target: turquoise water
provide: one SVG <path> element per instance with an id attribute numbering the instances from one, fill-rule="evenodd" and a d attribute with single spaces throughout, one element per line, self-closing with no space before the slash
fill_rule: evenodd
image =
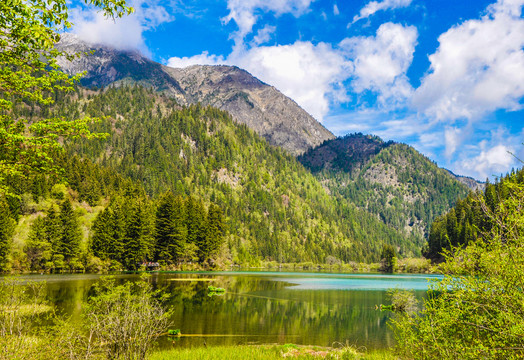
<path id="1" fill-rule="evenodd" d="M 172 295 L 168 305 L 175 309 L 172 329 L 181 329 L 183 336 L 175 342 L 167 337 L 160 338 L 159 345 L 164 348 L 177 347 L 243 344 L 290 343 L 329 346 L 339 343 L 365 347 L 369 349 L 388 347 L 394 345 L 394 336 L 386 324 L 392 313 L 379 311 L 376 306 L 389 303 L 385 293 L 391 288 L 412 289 L 419 300 L 425 299 L 430 280 L 438 280 L 440 276 L 430 275 L 339 274 L 320 273 L 265 272 L 200 272 L 196 273 L 160 273 L 151 275 L 154 286 Z M 62 275 L 32 275 L 23 277 L 32 280 L 43 280 L 47 282 L 49 300 L 62 312 L 73 317 L 73 321 L 79 318 L 82 302 L 88 298 L 90 289 L 100 276 L 87 274 L 66 274 Z M 208 297 L 208 285 L 225 288 L 227 292 L 222 296 Z M 115 276 L 120 281 L 135 281 L 140 276 L 133 274 Z"/>

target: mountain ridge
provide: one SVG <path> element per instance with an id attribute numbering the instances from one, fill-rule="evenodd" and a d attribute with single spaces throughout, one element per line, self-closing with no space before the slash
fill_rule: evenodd
<path id="1" fill-rule="evenodd" d="M 244 70 L 234 66 L 220 65 L 215 66 L 205 65 L 195 65 L 181 69 L 171 68 L 148 59 L 134 51 L 118 51 L 106 46 L 89 44 L 80 40 L 77 36 L 64 33 L 56 49 L 70 53 L 85 53 L 95 49 L 94 54 L 81 56 L 73 61 L 69 61 L 63 57 L 59 59 L 58 64 L 67 74 L 75 74 L 86 70 L 86 74 L 81 81 L 82 85 L 89 87 L 105 87 L 111 85 L 118 86 L 135 83 L 152 88 L 176 99 L 180 105 L 189 105 L 199 103 L 205 106 L 210 105 L 229 112 L 235 121 L 246 124 L 273 145 L 282 147 L 294 155 L 298 155 L 326 140 L 336 138 L 333 134 L 304 110 L 294 101 L 283 94 L 274 87 L 264 83 Z"/>

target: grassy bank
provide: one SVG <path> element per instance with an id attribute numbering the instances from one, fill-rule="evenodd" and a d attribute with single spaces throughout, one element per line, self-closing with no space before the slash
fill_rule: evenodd
<path id="1" fill-rule="evenodd" d="M 305 346 L 300 346 L 289 344 L 284 345 L 272 345 L 252 346 L 248 345 L 230 346 L 223 346 L 204 348 L 177 349 L 173 350 L 155 352 L 149 358 L 149 360 L 168 360 L 172 359 L 183 360 L 212 360 L 216 359 L 233 360 L 274 360 L 286 358 L 301 359 L 336 359 L 359 360 L 393 360 L 398 358 L 391 351 L 387 350 L 368 352 L 360 352 L 351 347 L 344 347 L 339 349 Z"/>

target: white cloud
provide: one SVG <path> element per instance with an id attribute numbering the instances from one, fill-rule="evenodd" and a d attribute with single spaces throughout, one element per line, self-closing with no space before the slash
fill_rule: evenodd
<path id="1" fill-rule="evenodd" d="M 144 42 L 143 32 L 154 28 L 163 23 L 172 21 L 173 17 L 169 14 L 165 7 L 159 5 L 157 1 L 133 0 L 130 5 L 135 8 L 135 13 L 119 19 L 106 18 L 97 8 L 73 8 L 71 12 L 73 25 L 74 23 L 73 32 L 86 42 L 111 46 L 119 50 L 140 50 L 146 54 L 150 54 Z"/>
<path id="2" fill-rule="evenodd" d="M 359 93 L 368 90 L 378 93 L 379 104 L 390 106 L 400 103 L 404 104 L 406 100 L 412 93 L 412 88 L 407 78 L 406 73 L 412 61 L 418 34 L 416 28 L 412 26 L 404 26 L 397 24 L 387 23 L 381 25 L 377 31 L 376 36 L 348 38 L 342 41 L 340 45 L 348 57 L 353 60 L 352 79 L 351 85 L 355 92 Z"/>
<path id="3" fill-rule="evenodd" d="M 336 16 L 338 16 L 340 13 L 339 9 L 336 3 L 335 5 L 334 3 L 333 8 L 333 14 Z"/>
<path id="4" fill-rule="evenodd" d="M 446 121 L 463 118 L 475 120 L 487 113 L 498 109 L 515 110 L 522 108 L 519 102 L 524 95 L 524 20 L 521 16 L 524 0 L 501 0 L 488 8 L 488 14 L 480 20 L 470 20 L 450 29 L 439 37 L 440 45 L 436 52 L 429 57 L 431 63 L 430 72 L 422 79 L 422 83 L 413 96 L 413 104 L 416 109 L 437 120 Z"/>
<path id="5" fill-rule="evenodd" d="M 253 47 L 249 49 L 235 49 L 226 59 L 205 53 L 188 58 L 172 58 L 167 61 L 168 66 L 180 67 L 198 64 L 215 64 L 222 63 L 238 66 L 245 69 L 261 80 L 272 85 L 291 98 L 321 122 L 329 111 L 332 103 L 348 101 L 348 91 L 342 83 L 349 78 L 354 91 L 361 92 L 368 90 L 376 92 L 383 107 L 391 107 L 402 101 L 411 94 L 412 90 L 405 74 L 411 63 L 418 31 L 413 27 L 405 26 L 389 23 L 382 25 L 378 30 L 376 36 L 349 38 L 341 42 L 337 49 L 326 43 L 297 42 L 287 45 Z"/>
<path id="6" fill-rule="evenodd" d="M 210 55 L 206 50 L 202 54 L 189 57 L 172 57 L 167 61 L 166 65 L 175 68 L 182 68 L 187 67 L 193 65 L 210 65 L 227 64 L 227 62 L 222 56 Z"/>
<path id="7" fill-rule="evenodd" d="M 337 89 L 348 64 L 340 53 L 327 44 L 321 43 L 314 45 L 309 42 L 302 42 L 298 41 L 291 45 L 259 47 L 253 48 L 241 54 L 234 54 L 228 59 L 233 63 L 247 70 L 263 81 L 276 87 L 283 93 L 293 99 L 317 119 L 322 120 L 329 110 L 330 100 L 343 100 Z"/>
<path id="8" fill-rule="evenodd" d="M 256 46 L 260 45 L 269 41 L 276 30 L 276 26 L 267 25 L 260 29 L 257 33 L 257 34 L 253 39 L 253 44 Z"/>
<path id="9" fill-rule="evenodd" d="M 367 18 L 379 11 L 387 10 L 391 9 L 395 9 L 409 6 L 413 0 L 383 0 L 381 1 L 372 1 L 365 6 L 365 7 L 361 9 L 359 15 L 356 15 L 353 19 L 353 23 L 361 19 Z"/>
<path id="10" fill-rule="evenodd" d="M 509 171 L 511 167 L 515 162 L 515 157 L 510 153 L 514 152 L 514 148 L 501 144 L 488 148 L 486 148 L 486 143 L 480 143 L 483 148 L 479 155 L 473 158 L 462 162 L 463 169 L 474 172 L 478 179 L 486 179 L 487 177 L 498 176 Z"/>
<path id="11" fill-rule="evenodd" d="M 454 154 L 461 143 L 464 135 L 462 129 L 454 127 L 449 127 L 444 130 L 445 148 L 445 153 L 446 157 L 450 158 Z"/>
<path id="12" fill-rule="evenodd" d="M 277 16 L 287 13 L 290 13 L 297 17 L 307 12 L 310 5 L 314 0 L 228 0 L 227 6 L 229 14 L 221 20 L 227 24 L 232 20 L 236 23 L 239 29 L 237 33 L 233 36 L 238 47 L 241 45 L 245 36 L 251 32 L 258 19 L 257 11 L 268 12 L 273 12 Z"/>

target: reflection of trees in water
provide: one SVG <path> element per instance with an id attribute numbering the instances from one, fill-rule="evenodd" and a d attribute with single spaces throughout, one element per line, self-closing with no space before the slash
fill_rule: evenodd
<path id="1" fill-rule="evenodd" d="M 348 342 L 353 345 L 374 347 L 393 345 L 393 338 L 386 328 L 387 314 L 375 310 L 375 305 L 385 303 L 384 292 L 372 291 L 328 291 L 284 290 L 286 286 L 284 282 L 248 277 L 217 277 L 212 285 L 226 288 L 226 295 L 222 297 L 207 297 L 209 282 L 175 282 L 168 284 L 169 290 L 173 295 L 171 305 L 179 308 L 174 319 L 176 326 L 181 328 L 183 333 L 200 334 L 226 334 L 269 335 L 251 341 L 268 342 L 280 341 L 324 345 L 331 345 L 335 342 Z M 215 341 L 224 344 L 234 344 L 239 342 L 238 338 L 225 337 Z"/>
<path id="2" fill-rule="evenodd" d="M 183 334 L 206 334 L 259 335 L 243 337 L 217 337 L 204 339 L 207 344 L 269 343 L 282 342 L 323 345 L 327 346 L 339 342 L 371 348 L 389 346 L 393 345 L 393 337 L 386 325 L 389 314 L 375 310 L 375 305 L 386 303 L 385 292 L 379 291 L 293 290 L 287 283 L 250 275 L 232 276 L 217 276 L 193 274 L 159 274 L 152 277 L 155 286 L 171 295 L 169 306 L 175 307 L 174 328 L 180 328 Z M 50 300 L 61 312 L 76 317 L 80 314 L 82 301 L 86 300 L 90 293 L 89 289 L 96 280 L 90 279 L 68 280 L 48 283 L 48 292 Z M 203 345 L 204 338 L 181 338 L 177 346 L 192 345 Z M 209 297 L 208 285 L 225 288 L 225 295 Z M 185 279 L 206 278 L 214 281 L 170 281 L 169 278 Z M 119 281 L 138 279 L 138 275 L 118 277 Z M 169 344 L 168 340 L 164 339 L 165 344 Z"/>

